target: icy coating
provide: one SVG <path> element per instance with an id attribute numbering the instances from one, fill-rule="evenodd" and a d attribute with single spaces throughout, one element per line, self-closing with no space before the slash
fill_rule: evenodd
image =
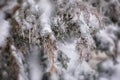
<path id="1" fill-rule="evenodd" d="M 14 80 L 119 80 L 120 78 L 119 73 L 120 75 L 120 41 L 119 12 L 118 8 L 113 5 L 112 3 L 116 4 L 120 3 L 117 0 L 113 1 L 109 0 L 105 0 L 102 2 L 98 0 L 98 2 L 94 0 L 21 0 L 14 0 L 8 1 L 0 0 L 0 26 L 1 24 L 0 31 L 0 79 L 3 80 L 9 80 L 7 79 Z M 119 16 L 116 20 L 116 16 L 109 14 L 109 8 L 112 4 L 111 11 L 115 7 L 115 14 Z M 107 8 L 101 3 L 106 3 Z M 110 6 L 108 3 L 106 2 L 110 2 Z"/>
<path id="2" fill-rule="evenodd" d="M 24 6 L 21 9 L 16 12 L 15 17 L 15 18 L 19 25 L 22 29 L 22 34 L 23 36 L 27 36 L 27 34 L 25 34 L 25 31 L 28 30 L 28 34 L 29 43 L 33 44 L 37 44 L 42 43 L 45 47 L 46 45 L 43 40 L 37 41 L 37 39 L 35 38 L 43 37 L 44 40 L 48 35 L 48 39 L 50 39 L 47 43 L 50 41 L 54 41 L 56 42 L 52 44 L 57 47 L 57 50 L 53 51 L 52 49 L 53 53 L 52 54 L 48 52 L 48 60 L 46 69 L 42 68 L 44 67 L 43 66 L 41 62 L 38 56 L 42 54 L 41 51 L 39 52 L 40 49 L 35 49 L 30 56 L 28 61 L 30 78 L 32 80 L 43 80 L 48 78 L 49 79 L 53 79 L 53 80 L 57 79 L 68 80 L 89 79 L 88 74 L 89 76 L 89 73 L 91 78 L 96 77 L 95 69 L 94 71 L 85 60 L 86 60 L 88 55 L 90 55 L 88 52 L 94 49 L 95 45 L 92 34 L 96 33 L 101 26 L 100 19 L 96 13 L 94 13 L 94 9 L 92 12 L 92 8 L 88 8 L 87 5 L 81 3 L 80 1 L 76 0 L 70 0 L 66 1 L 62 0 L 51 1 L 47 0 L 33 1 L 29 0 L 27 1 L 29 2 L 27 3 L 23 3 Z M 66 62 L 61 59 L 62 57 L 59 56 L 57 60 L 57 58 L 58 54 L 64 57 L 62 58 L 67 58 L 70 60 Z M 54 59 L 49 59 L 49 55 L 53 56 Z M 31 6 L 27 7 L 28 3 L 29 3 Z M 42 74 L 41 70 L 44 69 Z M 46 51 L 47 50 L 43 51 L 46 52 Z M 25 12 L 24 14 L 22 13 Z"/>

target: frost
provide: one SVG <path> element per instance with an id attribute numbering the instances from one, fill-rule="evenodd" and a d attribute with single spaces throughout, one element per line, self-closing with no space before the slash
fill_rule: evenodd
<path id="1" fill-rule="evenodd" d="M 100 48 L 104 50 L 107 50 L 111 52 L 113 51 L 114 47 L 115 46 L 113 41 L 105 31 L 103 30 L 104 31 L 99 31 L 101 32 L 96 34 L 97 40 L 97 42 L 99 42 L 98 48 Z M 103 34 L 104 34 L 104 35 L 103 36 Z"/>
<path id="2" fill-rule="evenodd" d="M 0 28 L 0 46 L 1 46 L 5 45 L 7 37 L 9 36 L 9 31 L 10 27 L 9 22 L 5 21 L 5 20 L 0 18 L 1 21 L 0 22 L 1 27 Z"/>
<path id="3" fill-rule="evenodd" d="M 119 6 L 115 6 L 120 2 L 117 0 L 114 1 L 110 0 L 102 0 L 104 1 L 96 0 L 39 0 L 10 0 L 12 1 L 7 0 L 4 5 L 4 1 L 2 0 L 0 4 L 0 26 L 1 24 L 0 31 L 0 71 L 0 77 L 3 75 L 5 78 L 8 74 L 7 80 L 9 77 L 14 80 L 13 78 L 20 80 L 118 80 L 120 71 L 119 66 L 120 68 L 120 55 L 119 53 L 120 43 L 119 12 Z M 9 68 L 13 70 L 9 73 L 8 69 L 4 66 L 8 65 L 6 64 L 10 64 Z M 10 73 L 14 73 L 18 73 L 15 76 L 11 77 Z M 115 12 L 115 14 L 111 14 L 110 12 Z M 12 69 L 15 67 L 16 69 Z M 4 78 L 1 79 L 4 80 Z"/>
<path id="4" fill-rule="evenodd" d="M 27 75 L 28 77 L 26 70 L 26 68 L 24 62 L 23 64 L 24 58 L 23 54 L 19 51 L 18 52 L 14 45 L 11 45 L 12 53 L 12 54 L 16 59 L 17 63 L 19 66 L 20 70 L 19 77 L 18 76 L 19 80 L 28 80 Z"/>

